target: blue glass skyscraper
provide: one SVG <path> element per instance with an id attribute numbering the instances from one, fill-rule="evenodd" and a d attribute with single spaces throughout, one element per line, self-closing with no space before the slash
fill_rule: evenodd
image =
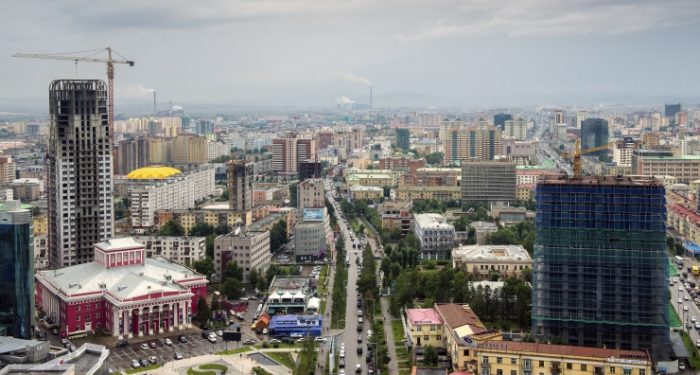
<path id="1" fill-rule="evenodd" d="M 11 336 L 24 339 L 31 339 L 34 323 L 34 264 L 32 223 L 31 212 L 27 209 L 21 208 L 19 201 L 8 201 L 0 205 L 0 335 Z"/>
<path id="2" fill-rule="evenodd" d="M 666 219 L 665 190 L 660 181 L 650 177 L 554 177 L 541 179 L 536 188 L 536 238 L 533 257 L 532 331 L 537 338 L 558 341 L 573 345 L 627 349 L 646 349 L 656 358 L 666 358 L 669 342 L 669 323 L 668 308 L 669 298 L 666 244 Z"/>

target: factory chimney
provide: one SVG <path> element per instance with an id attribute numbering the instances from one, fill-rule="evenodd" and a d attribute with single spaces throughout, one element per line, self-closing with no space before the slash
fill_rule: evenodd
<path id="1" fill-rule="evenodd" d="M 373 108 L 373 87 L 371 84 L 369 87 L 369 108 Z"/>

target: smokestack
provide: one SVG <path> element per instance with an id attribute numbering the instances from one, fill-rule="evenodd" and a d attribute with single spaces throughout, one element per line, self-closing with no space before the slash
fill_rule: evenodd
<path id="1" fill-rule="evenodd" d="M 373 108 L 373 87 L 371 84 L 369 87 L 369 108 Z"/>
<path id="2" fill-rule="evenodd" d="M 153 93 L 153 104 L 154 116 L 157 117 L 156 97 L 156 91 L 154 88 Z"/>

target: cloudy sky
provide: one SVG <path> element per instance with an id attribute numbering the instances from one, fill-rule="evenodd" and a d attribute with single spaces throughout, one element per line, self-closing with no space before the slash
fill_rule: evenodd
<path id="1" fill-rule="evenodd" d="M 376 105 L 424 102 L 431 105 L 528 104 L 542 103 L 569 104 L 579 100 L 604 101 L 649 98 L 673 99 L 698 98 L 700 49 L 700 0 L 263 0 L 117 0 L 111 2 L 75 0 L 48 1 L 28 0 L 18 1 L 0 0 L 0 99 L 46 99 L 48 83 L 55 78 L 74 78 L 74 63 L 10 58 L 13 52 L 51 53 L 90 50 L 109 46 L 136 63 L 135 67 L 116 66 L 117 103 L 151 101 L 148 89 L 156 88 L 160 99 L 183 103 L 225 103 L 249 105 L 333 106 L 338 100 L 367 102 L 367 83 L 373 83 Z M 98 64 L 78 64 L 79 78 L 104 78 L 104 67 Z"/>

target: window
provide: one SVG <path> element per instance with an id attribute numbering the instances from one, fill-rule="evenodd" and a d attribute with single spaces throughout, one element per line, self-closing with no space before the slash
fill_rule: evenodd
<path id="1" fill-rule="evenodd" d="M 78 313 L 81 309 L 81 306 L 79 305 L 76 306 L 76 310 Z"/>
<path id="2" fill-rule="evenodd" d="M 614 366 L 611 366 L 610 369 L 610 373 L 614 373 L 612 374 L 616 373 L 615 369 L 616 370 Z"/>
<path id="3" fill-rule="evenodd" d="M 424 337 L 423 335 L 423 339 L 426 341 L 430 340 L 429 339 L 429 336 L 425 335 Z"/>
<path id="4" fill-rule="evenodd" d="M 539 367 L 544 367 L 544 361 L 539 361 Z"/>
<path id="5" fill-rule="evenodd" d="M 512 364 L 516 364 L 517 362 L 516 358 L 511 358 L 510 363 Z"/>
<path id="6" fill-rule="evenodd" d="M 91 306 L 89 303 L 87 304 L 86 305 L 86 310 L 89 311 Z"/>
<path id="7" fill-rule="evenodd" d="M 485 357 L 482 358 L 482 363 L 484 364 L 488 364 L 489 362 L 489 358 L 485 356 Z"/>
<path id="8" fill-rule="evenodd" d="M 497 369 L 496 371 L 496 375 L 503 375 L 503 371 L 501 369 Z"/>
<path id="9" fill-rule="evenodd" d="M 80 315 L 76 315 L 76 321 L 80 321 Z"/>
<path id="10" fill-rule="evenodd" d="M 517 375 L 517 371 L 515 370 L 511 370 L 510 373 L 510 375 Z"/>
<path id="11" fill-rule="evenodd" d="M 628 368 L 624 368 L 623 370 L 623 374 L 626 375 L 630 375 L 632 374 L 632 370 Z"/>
<path id="12" fill-rule="evenodd" d="M 468 350 L 463 350 L 463 354 L 464 356 L 468 356 L 470 355 L 470 351 Z"/>
<path id="13" fill-rule="evenodd" d="M 497 364 L 501 364 L 503 363 L 502 358 L 503 357 L 497 357 Z"/>
<path id="14" fill-rule="evenodd" d="M 645 369 L 639 369 L 639 375 L 646 375 L 645 373 Z"/>
<path id="15" fill-rule="evenodd" d="M 566 363 L 566 366 L 567 370 L 571 370 L 573 368 L 573 364 L 571 363 Z"/>

